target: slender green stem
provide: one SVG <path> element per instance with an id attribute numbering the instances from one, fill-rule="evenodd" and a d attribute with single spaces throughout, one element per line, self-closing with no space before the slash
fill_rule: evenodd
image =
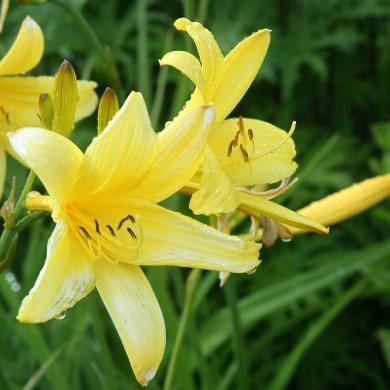
<path id="1" fill-rule="evenodd" d="M 49 214 L 47 211 L 36 211 L 20 219 L 16 225 L 15 230 L 20 233 L 21 232 L 29 226 L 29 225 L 42 218 Z"/>
<path id="2" fill-rule="evenodd" d="M 14 211 L 14 216 L 16 220 L 18 219 L 25 208 L 25 202 L 26 198 L 32 187 L 35 180 L 36 176 L 34 172 L 30 171 L 25 183 L 25 184 L 19 198 L 16 204 Z"/>
<path id="3" fill-rule="evenodd" d="M 155 130 L 159 122 L 159 121 L 164 101 L 164 98 L 167 82 L 169 67 L 164 66 L 160 68 L 159 73 L 157 80 L 157 84 L 156 89 L 154 96 L 152 109 L 151 114 L 151 120 L 152 126 Z M 170 32 L 168 32 L 165 39 L 164 46 L 164 53 L 169 52 L 171 49 L 173 41 L 173 34 Z"/>
<path id="4" fill-rule="evenodd" d="M 186 287 L 186 292 L 184 306 L 181 316 L 178 329 L 170 358 L 168 365 L 167 374 L 165 380 L 163 390 L 171 390 L 172 388 L 174 376 L 177 364 L 180 351 L 184 338 L 191 316 L 193 299 L 195 294 L 196 288 L 199 282 L 201 274 L 201 269 L 193 269 L 188 276 Z"/>
<path id="5" fill-rule="evenodd" d="M 5 221 L 3 230 L 0 237 L 0 272 L 12 262 L 13 257 L 11 253 L 13 245 L 15 246 L 18 232 L 17 227 L 18 220 L 19 220 L 25 208 L 25 200 L 28 193 L 30 191 L 36 177 L 34 173 L 30 171 L 25 183 L 24 187 L 21 193 L 14 209 L 12 217 L 9 221 Z"/>
<path id="6" fill-rule="evenodd" d="M 237 385 L 242 389 L 249 389 L 249 385 L 248 366 L 247 362 L 245 358 L 245 351 L 244 340 L 239 312 L 237 306 L 237 301 L 235 281 L 232 277 L 225 285 L 223 289 L 225 294 L 226 299 L 229 306 L 230 315 L 232 327 L 231 328 L 231 333 L 233 345 L 233 349 L 235 350 L 236 359 L 238 364 L 238 374 L 237 378 L 238 382 Z"/>
<path id="7" fill-rule="evenodd" d="M 137 41 L 137 51 L 138 73 L 138 88 L 142 93 L 148 105 L 150 102 L 150 85 L 148 53 L 148 28 L 147 12 L 148 0 L 137 0 L 137 22 L 138 28 Z"/>
<path id="8" fill-rule="evenodd" d="M 109 49 L 102 44 L 92 28 L 88 22 L 77 8 L 75 8 L 71 2 L 63 0 L 50 0 L 51 2 L 60 6 L 72 16 L 80 28 L 92 45 L 96 50 L 101 58 L 102 58 L 106 74 L 109 82 L 114 89 L 118 89 L 120 85 L 119 73 L 112 59 Z"/>

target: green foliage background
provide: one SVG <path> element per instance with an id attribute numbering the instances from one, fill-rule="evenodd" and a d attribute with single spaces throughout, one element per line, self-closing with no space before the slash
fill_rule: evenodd
<path id="1" fill-rule="evenodd" d="M 167 50 L 193 47 L 183 34 L 174 32 L 173 21 L 183 15 L 202 21 L 213 31 L 225 52 L 245 36 L 260 28 L 273 29 L 271 46 L 262 70 L 235 113 L 263 119 L 287 129 L 293 119 L 299 123 L 294 138 L 297 144 L 300 182 L 280 201 L 294 209 L 366 177 L 390 171 L 390 0 L 260 0 L 235 0 L 167 1 L 74 0 L 70 2 L 82 13 L 103 44 L 108 47 L 120 74 L 119 85 L 71 14 L 53 1 L 28 6 L 12 3 L 1 39 L 1 51 L 5 51 L 26 14 L 30 14 L 44 29 L 46 40 L 45 56 L 33 74 L 54 74 L 63 58 L 70 59 L 80 77 L 98 80 L 100 94 L 108 84 L 116 88 L 122 100 L 134 88 L 145 95 L 156 131 L 180 109 L 193 87 L 174 70 L 160 69 L 157 61 Z M 263 263 L 254 275 L 233 276 L 224 289 L 218 288 L 216 272 L 204 272 L 196 293 L 192 319 L 184 343 L 174 381 L 174 389 L 390 389 L 390 209 L 387 201 L 365 213 L 333 228 L 327 237 L 308 235 L 262 250 Z M 21 237 L 14 262 L 0 277 L 0 389 L 138 389 L 117 334 L 97 294 L 93 293 L 69 311 L 64 319 L 38 325 L 20 325 L 15 319 L 20 302 L 32 286 L 44 261 L 46 243 L 54 223 L 48 218 L 39 222 Z M 184 298 L 187 269 L 149 268 L 147 272 L 166 318 L 168 343 L 165 357 L 155 380 L 148 386 L 152 389 L 161 389 Z M 72 136 L 83 148 L 87 145 L 96 132 L 96 115 L 81 123 Z M 10 159 L 7 189 L 13 174 L 21 187 L 26 171 Z M 186 212 L 188 199 L 177 195 L 166 202 L 166 206 Z M 248 228 L 241 225 L 239 232 Z"/>

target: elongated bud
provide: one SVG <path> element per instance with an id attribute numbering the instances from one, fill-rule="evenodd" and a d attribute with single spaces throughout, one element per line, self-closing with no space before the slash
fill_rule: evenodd
<path id="1" fill-rule="evenodd" d="M 46 128 L 47 129 L 52 129 L 54 114 L 54 107 L 52 98 L 48 94 L 44 93 L 39 96 L 39 114 L 42 126 Z"/>
<path id="2" fill-rule="evenodd" d="M 65 136 L 68 136 L 74 126 L 75 115 L 78 98 L 77 81 L 75 73 L 72 66 L 68 61 L 64 60 L 55 76 L 53 105 L 54 107 L 54 117 L 52 126 L 52 130 Z"/>
<path id="3" fill-rule="evenodd" d="M 119 109 L 119 105 L 116 93 L 113 89 L 107 87 L 102 96 L 99 103 L 98 114 L 98 134 L 100 134 L 105 128 L 109 122 L 113 117 Z"/>

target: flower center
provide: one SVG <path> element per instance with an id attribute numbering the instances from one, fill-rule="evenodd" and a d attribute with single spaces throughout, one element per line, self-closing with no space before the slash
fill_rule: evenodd
<path id="1" fill-rule="evenodd" d="M 76 205 L 68 205 L 66 208 L 67 213 L 70 218 L 73 231 L 89 254 L 91 259 L 94 260 L 101 258 L 113 263 L 121 261 L 126 262 L 130 262 L 137 256 L 142 240 L 142 231 L 140 221 L 138 216 L 130 212 L 117 218 L 101 216 L 92 216 L 87 213 L 83 213 Z"/>
<path id="2" fill-rule="evenodd" d="M 229 144 L 227 154 L 229 158 L 232 154 L 234 149 L 237 148 L 240 152 L 244 161 L 247 162 L 249 161 L 249 155 L 247 146 L 250 141 L 252 145 L 252 152 L 254 151 L 253 130 L 249 129 L 245 130 L 243 118 L 244 117 L 240 116 L 237 123 L 238 127 L 238 131 L 235 133 L 235 137 L 233 139 Z"/>

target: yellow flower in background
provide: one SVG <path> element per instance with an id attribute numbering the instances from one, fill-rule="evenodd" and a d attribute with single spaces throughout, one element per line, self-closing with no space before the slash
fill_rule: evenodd
<path id="1" fill-rule="evenodd" d="M 390 197 L 390 174 L 386 174 L 368 179 L 355 184 L 340 191 L 330 195 L 303 208 L 298 211 L 301 215 L 312 218 L 326 226 L 330 226 L 338 223 L 360 213 L 378 203 Z M 306 231 L 288 226 L 289 231 L 295 235 L 304 233 Z"/>
<path id="2" fill-rule="evenodd" d="M 5 150 L 7 145 L 6 133 L 25 126 L 41 126 L 39 115 L 39 96 L 44 93 L 52 94 L 56 78 L 49 76 L 30 77 L 26 76 L 16 76 L 30 70 L 36 66 L 42 57 L 44 46 L 44 38 L 40 27 L 32 18 L 26 17 L 21 26 L 13 44 L 6 54 L 0 61 L 0 188 L 1 194 L 6 172 Z M 97 103 L 97 97 L 94 91 L 97 83 L 89 81 L 77 81 L 79 99 L 75 117 L 77 121 L 87 117 L 95 110 Z"/>
<path id="3" fill-rule="evenodd" d="M 327 231 L 323 226 L 313 221 L 257 195 L 246 193 L 244 186 L 272 184 L 288 178 L 295 172 L 297 165 L 293 160 L 295 156 L 295 145 L 291 138 L 295 123 L 288 133 L 266 122 L 241 117 L 237 118 L 225 119 L 239 102 L 254 79 L 265 57 L 270 41 L 270 30 L 266 29 L 257 31 L 237 44 L 227 56 L 223 55 L 211 32 L 197 22 L 192 22 L 184 18 L 175 21 L 175 27 L 179 30 L 187 32 L 196 44 L 200 60 L 188 52 L 180 51 L 169 52 L 160 61 L 160 65 L 172 65 L 194 82 L 196 88 L 179 117 L 195 107 L 209 103 L 214 104 L 216 109 L 216 119 L 208 137 L 208 145 L 205 150 L 202 167 L 183 190 L 192 194 L 190 208 L 197 214 L 216 214 L 230 212 L 239 207 L 246 212 L 256 206 L 252 214 L 259 215 L 270 215 L 274 218 L 300 228 L 326 233 Z"/>
<path id="4" fill-rule="evenodd" d="M 227 235 L 178 213 L 166 209 L 156 204 L 177 191 L 192 177 L 199 165 L 205 144 L 206 134 L 214 118 L 215 112 L 212 106 L 197 108 L 175 120 L 157 136 L 151 127 L 143 97 L 138 93 L 132 92 L 124 104 L 107 126 L 92 142 L 84 154 L 68 139 L 56 133 L 41 128 L 25 128 L 9 134 L 10 142 L 19 158 L 38 175 L 48 191 L 49 197 L 32 193 L 27 202 L 28 209 L 50 209 L 56 226 L 48 244 L 46 262 L 34 286 L 21 305 L 18 318 L 22 322 L 43 322 L 60 315 L 96 287 L 117 329 L 138 381 L 144 386 L 155 375 L 165 349 L 165 326 L 158 302 L 140 266 L 145 265 L 171 265 L 232 272 L 247 272 L 259 265 L 258 254 L 260 245 Z"/>

